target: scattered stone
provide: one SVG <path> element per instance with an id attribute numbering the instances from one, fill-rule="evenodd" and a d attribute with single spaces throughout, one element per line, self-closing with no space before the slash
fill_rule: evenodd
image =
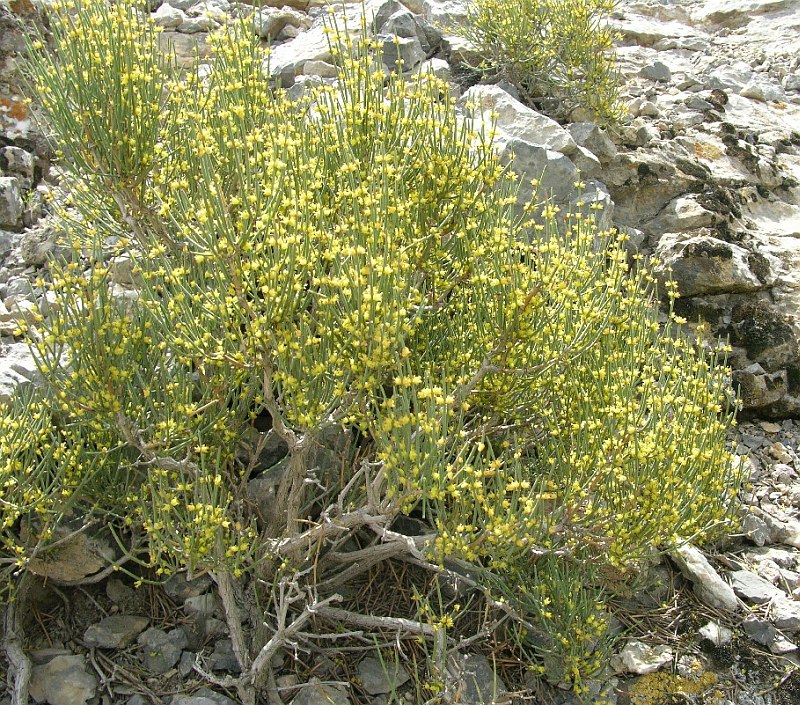
<path id="1" fill-rule="evenodd" d="M 708 640 L 716 646 L 722 646 L 730 643 L 733 637 L 733 631 L 712 621 L 711 621 L 699 629 L 698 633 L 701 639 Z"/>
<path id="2" fill-rule="evenodd" d="M 388 662 L 372 657 L 367 657 L 360 662 L 358 668 L 359 676 L 362 682 L 362 687 L 368 695 L 376 695 L 393 692 L 408 681 L 410 677 L 403 667 L 396 661 Z"/>
<path id="3" fill-rule="evenodd" d="M 85 631 L 83 641 L 86 646 L 113 649 L 124 648 L 132 643 L 136 638 L 147 626 L 149 622 L 149 618 L 141 616 L 125 615 L 112 615 L 92 625 Z"/>
<path id="4" fill-rule="evenodd" d="M 530 201 L 535 192 L 539 200 L 551 197 L 558 203 L 569 202 L 573 196 L 579 176 L 577 168 L 569 158 L 558 152 L 519 139 L 515 139 L 508 142 L 500 152 L 501 162 L 510 163 L 511 167 L 520 177 L 519 199 L 523 203 Z M 532 182 L 536 182 L 537 186 L 533 187 Z"/>
<path id="5" fill-rule="evenodd" d="M 231 639 L 220 639 L 215 642 L 214 649 L 209 659 L 212 670 L 219 671 L 226 671 L 234 673 L 238 673 L 242 670 L 239 662 L 233 650 Z"/>
<path id="6" fill-rule="evenodd" d="M 673 652 L 669 647 L 664 645 L 651 646 L 636 640 L 629 640 L 620 652 L 612 657 L 610 667 L 617 673 L 630 673 L 642 675 L 654 672 L 673 660 Z"/>
<path id="7" fill-rule="evenodd" d="M 782 593 L 782 595 L 773 601 L 770 606 L 770 618 L 777 628 L 788 631 L 795 631 L 800 630 L 800 603 Z"/>
<path id="8" fill-rule="evenodd" d="M 0 176 L 0 228 L 17 229 L 22 226 L 22 219 L 24 207 L 19 179 L 16 177 Z"/>
<path id="9" fill-rule="evenodd" d="M 169 4 L 165 3 L 160 6 L 156 12 L 151 15 L 156 25 L 165 28 L 177 28 L 185 21 L 186 17 L 183 11 Z"/>
<path id="10" fill-rule="evenodd" d="M 732 588 L 737 595 L 746 601 L 757 604 L 768 602 L 777 598 L 781 598 L 785 596 L 784 592 L 773 585 L 767 580 L 747 570 L 737 570 L 729 573 Z"/>
<path id="11" fill-rule="evenodd" d="M 670 82 L 672 75 L 672 73 L 667 65 L 660 61 L 656 61 L 652 63 L 645 65 L 639 72 L 641 76 L 647 79 L 658 82 Z"/>
<path id="12" fill-rule="evenodd" d="M 141 658 L 144 666 L 152 675 L 158 675 L 166 673 L 179 661 L 182 650 L 188 645 L 187 636 L 182 628 L 177 628 L 168 632 L 152 627 L 140 634 L 137 640 L 141 647 Z"/>
<path id="13" fill-rule="evenodd" d="M 502 702 L 507 691 L 506 685 L 485 656 L 478 654 L 455 654 L 449 659 L 447 669 L 452 680 L 453 700 L 454 705 L 490 705 L 498 702 Z"/>
<path id="14" fill-rule="evenodd" d="M 699 599 L 713 608 L 731 612 L 738 612 L 739 604 L 732 587 L 723 580 L 710 564 L 705 556 L 695 547 L 688 544 L 675 550 L 671 555 L 685 577 L 693 583 L 695 593 Z"/>
<path id="15" fill-rule="evenodd" d="M 170 705 L 236 705 L 236 702 L 230 698 L 220 693 L 215 692 L 203 686 L 190 695 L 177 695 L 171 701 Z"/>
<path id="16" fill-rule="evenodd" d="M 30 696 L 38 702 L 45 702 L 51 705 L 84 705 L 95 696 L 98 683 L 95 675 L 86 672 L 84 658 L 77 655 L 59 655 L 44 665 L 36 666 L 32 669 L 30 685 Z"/>
<path id="17" fill-rule="evenodd" d="M 337 685 L 329 685 L 321 683 L 318 678 L 312 678 L 309 682 L 301 687 L 299 693 L 291 700 L 291 705 L 350 705 L 350 701 L 345 689 Z"/>
<path id="18" fill-rule="evenodd" d="M 742 533 L 750 540 L 758 546 L 764 546 L 771 541 L 771 532 L 768 526 L 764 520 L 749 512 L 744 518 L 742 522 L 741 529 Z"/>
<path id="19" fill-rule="evenodd" d="M 212 585 L 212 580 L 208 574 L 203 574 L 195 578 L 190 580 L 188 573 L 178 573 L 167 580 L 163 587 L 167 595 L 176 602 L 184 603 L 188 598 L 199 596 L 208 591 Z"/>

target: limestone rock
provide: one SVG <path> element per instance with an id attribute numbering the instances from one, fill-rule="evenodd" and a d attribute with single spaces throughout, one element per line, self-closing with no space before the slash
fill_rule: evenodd
<path id="1" fill-rule="evenodd" d="M 693 583 L 695 592 L 700 600 L 714 608 L 730 612 L 738 612 L 739 604 L 733 589 L 720 576 L 700 551 L 695 547 L 687 544 L 675 550 L 671 555 L 685 577 Z"/>
<path id="2" fill-rule="evenodd" d="M 168 633 L 160 629 L 152 627 L 140 634 L 137 640 L 141 647 L 141 656 L 144 667 L 152 674 L 159 675 L 167 672 L 177 663 L 180 658 L 182 650 L 187 647 L 187 636 L 182 628 L 173 629 Z"/>
<path id="3" fill-rule="evenodd" d="M 645 226 L 645 230 L 654 235 L 661 235 L 665 233 L 677 233 L 712 225 L 715 221 L 715 215 L 698 203 L 696 198 L 692 196 L 680 196 L 666 205 L 658 215 Z"/>
<path id="4" fill-rule="evenodd" d="M 507 690 L 506 685 L 485 656 L 478 654 L 455 654 L 449 659 L 447 668 L 454 694 L 452 701 L 454 705 L 491 705 L 504 701 Z"/>
<path id="5" fill-rule="evenodd" d="M 765 282 L 750 268 L 751 254 L 739 245 L 731 244 L 713 237 L 701 235 L 687 238 L 678 234 L 670 233 L 661 238 L 656 251 L 659 262 L 656 272 L 662 281 L 672 277 L 677 285 L 680 296 L 694 296 L 706 294 L 754 292 L 765 288 Z"/>
<path id="6" fill-rule="evenodd" d="M 287 7 L 278 8 L 272 7 L 264 7 L 253 13 L 253 23 L 255 34 L 264 39 L 277 37 L 282 30 L 288 25 L 298 28 L 307 29 L 311 24 L 311 19 L 305 14 Z"/>
<path id="7" fill-rule="evenodd" d="M 346 691 L 342 687 L 324 684 L 314 677 L 308 683 L 302 686 L 299 692 L 291 701 L 290 705 L 351 705 Z"/>
<path id="8" fill-rule="evenodd" d="M 19 179 L 16 177 L 0 176 L 0 228 L 13 229 L 19 229 L 22 225 L 22 219 L 24 208 Z"/>
<path id="9" fill-rule="evenodd" d="M 83 639 L 85 646 L 112 649 L 124 648 L 132 643 L 149 622 L 149 618 L 143 616 L 123 615 L 112 615 L 92 625 L 86 631 Z"/>
<path id="10" fill-rule="evenodd" d="M 785 597 L 785 593 L 763 578 L 747 570 L 737 570 L 729 573 L 732 588 L 737 595 L 746 601 L 757 604 L 768 602 L 773 599 Z"/>
<path id="11" fill-rule="evenodd" d="M 386 662 L 374 657 L 366 657 L 359 663 L 358 671 L 363 688 L 368 695 L 378 695 L 392 692 L 408 681 L 410 677 L 403 667 L 396 661 Z"/>
<path id="12" fill-rule="evenodd" d="M 38 703 L 46 702 L 50 705 L 84 705 L 95 696 L 97 685 L 97 678 L 92 674 L 85 671 L 84 657 L 77 655 L 61 655 L 40 666 L 33 666 L 30 685 L 30 695 Z"/>
<path id="13" fill-rule="evenodd" d="M 572 137 L 566 130 L 553 120 L 524 105 L 497 85 L 477 85 L 467 90 L 458 101 L 459 106 L 468 108 L 474 106 L 475 114 L 487 129 L 494 124 L 498 133 L 495 141 L 500 150 L 512 140 L 518 140 L 553 151 L 568 155 L 576 152 L 576 144 Z"/>
<path id="14" fill-rule="evenodd" d="M 186 17 L 183 11 L 170 4 L 164 3 L 152 14 L 152 18 L 157 26 L 165 28 L 175 28 L 179 27 Z"/>
<path id="15" fill-rule="evenodd" d="M 673 657 L 672 649 L 664 645 L 651 646 L 637 640 L 629 640 L 619 654 L 612 656 L 610 665 L 616 673 L 631 673 L 639 675 L 643 675 L 654 672 L 671 661 Z"/>
<path id="16" fill-rule="evenodd" d="M 529 202 L 535 190 L 539 199 L 553 197 L 556 202 L 563 203 L 568 202 L 573 197 L 575 190 L 574 184 L 578 181 L 578 170 L 570 159 L 561 153 L 518 139 L 508 141 L 500 153 L 501 161 L 510 164 L 512 169 L 521 177 L 519 195 L 521 202 Z M 531 181 L 538 181 L 538 187 L 534 188 Z"/>

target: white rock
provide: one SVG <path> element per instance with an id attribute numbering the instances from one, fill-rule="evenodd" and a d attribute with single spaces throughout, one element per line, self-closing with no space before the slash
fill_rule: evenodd
<path id="1" fill-rule="evenodd" d="M 524 105 L 497 85 L 476 85 L 467 90 L 458 101 L 457 106 L 469 109 L 471 105 L 476 115 L 486 127 L 491 126 L 493 121 L 497 132 L 496 142 L 500 148 L 511 140 L 517 139 L 567 155 L 577 152 L 577 146 L 571 135 L 555 121 L 540 113 Z"/>
<path id="2" fill-rule="evenodd" d="M 668 203 L 656 217 L 646 225 L 645 229 L 652 234 L 661 235 L 668 232 L 673 233 L 690 230 L 711 225 L 714 221 L 714 214 L 701 206 L 693 196 L 681 196 Z"/>
<path id="3" fill-rule="evenodd" d="M 612 657 L 610 664 L 612 669 L 617 673 L 631 673 L 639 675 L 643 675 L 654 672 L 663 666 L 672 661 L 673 654 L 670 648 L 664 645 L 650 646 L 636 640 L 629 640 L 620 653 Z"/>
<path id="4" fill-rule="evenodd" d="M 763 80 L 754 79 L 749 81 L 739 92 L 742 97 L 749 98 L 763 102 L 778 101 L 785 99 L 785 92 L 780 86 Z"/>
<path id="5" fill-rule="evenodd" d="M 168 28 L 174 28 L 179 26 L 186 18 L 183 11 L 164 2 L 151 17 L 157 26 Z"/>
<path id="6" fill-rule="evenodd" d="M 717 646 L 722 646 L 729 643 L 733 638 L 733 631 L 712 621 L 700 628 L 698 632 L 701 639 L 707 639 Z"/>
<path id="7" fill-rule="evenodd" d="M 218 22 L 209 15 L 203 15 L 195 17 L 186 17 L 176 30 L 185 34 L 193 34 L 201 32 L 207 32 L 214 29 L 218 26 Z"/>
<path id="8" fill-rule="evenodd" d="M 671 556 L 683 573 L 694 585 L 694 591 L 700 600 L 714 608 L 730 612 L 736 612 L 739 608 L 739 603 L 733 590 L 720 576 L 700 551 L 694 546 L 687 544 L 673 551 Z"/>

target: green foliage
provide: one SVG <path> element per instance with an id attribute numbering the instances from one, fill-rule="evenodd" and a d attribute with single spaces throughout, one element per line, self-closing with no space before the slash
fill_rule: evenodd
<path id="1" fill-rule="evenodd" d="M 604 22 L 616 4 L 616 0 L 472 0 L 466 22 L 460 31 L 480 49 L 485 61 L 483 68 L 502 74 L 523 93 L 528 100 L 534 102 L 542 98 L 556 98 L 559 105 L 558 114 L 565 114 L 577 106 L 590 110 L 600 119 L 612 121 L 621 118 L 622 108 L 619 99 L 619 82 L 611 52 L 613 33 Z"/>
<path id="2" fill-rule="evenodd" d="M 550 635 L 543 663 L 550 677 L 576 684 L 600 664 L 604 597 L 654 549 L 715 533 L 726 523 L 737 477 L 724 441 L 731 417 L 724 370 L 715 354 L 699 351 L 670 325 L 662 332 L 647 270 L 628 271 L 622 236 L 598 231 L 593 219 L 529 205 L 524 218 L 516 216 L 516 189 L 491 148 L 455 112 L 446 86 L 427 74 L 406 79 L 382 74 L 376 46 L 367 39 L 337 43 L 339 85 L 318 85 L 296 101 L 265 83 L 260 51 L 239 28 L 214 36 L 210 73 L 181 75 L 155 48 L 156 30 L 126 6 L 83 0 L 54 11 L 54 53 L 38 53 L 30 68 L 46 114 L 65 156 L 64 235 L 82 255 L 74 263 L 50 263 L 55 302 L 47 319 L 28 332 L 46 382 L 33 398 L 20 398 L 0 419 L 0 523 L 7 579 L 41 549 L 70 507 L 104 516 L 146 565 L 163 576 L 184 568 L 244 578 L 255 570 L 270 583 L 314 557 L 317 579 L 342 570 L 328 540 L 390 524 L 401 512 L 421 511 L 437 534 L 425 548 L 436 562 L 452 557 L 473 563 L 516 616 L 537 621 Z M 278 478 L 275 516 L 258 517 L 245 491 L 260 449 L 240 448 L 257 419 L 266 417 L 289 448 L 288 463 Z M 319 467 L 314 455 L 330 434 L 345 427 L 359 440 L 335 469 Z M 17 526 L 38 516 L 38 535 L 24 540 Z"/>

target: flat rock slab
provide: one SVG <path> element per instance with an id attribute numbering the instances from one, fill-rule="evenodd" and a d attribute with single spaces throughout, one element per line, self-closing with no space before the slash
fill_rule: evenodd
<path id="1" fill-rule="evenodd" d="M 124 648 L 132 643 L 136 638 L 147 626 L 150 620 L 145 616 L 123 615 L 112 615 L 89 627 L 85 632 L 83 641 L 86 646 L 113 649 Z"/>

